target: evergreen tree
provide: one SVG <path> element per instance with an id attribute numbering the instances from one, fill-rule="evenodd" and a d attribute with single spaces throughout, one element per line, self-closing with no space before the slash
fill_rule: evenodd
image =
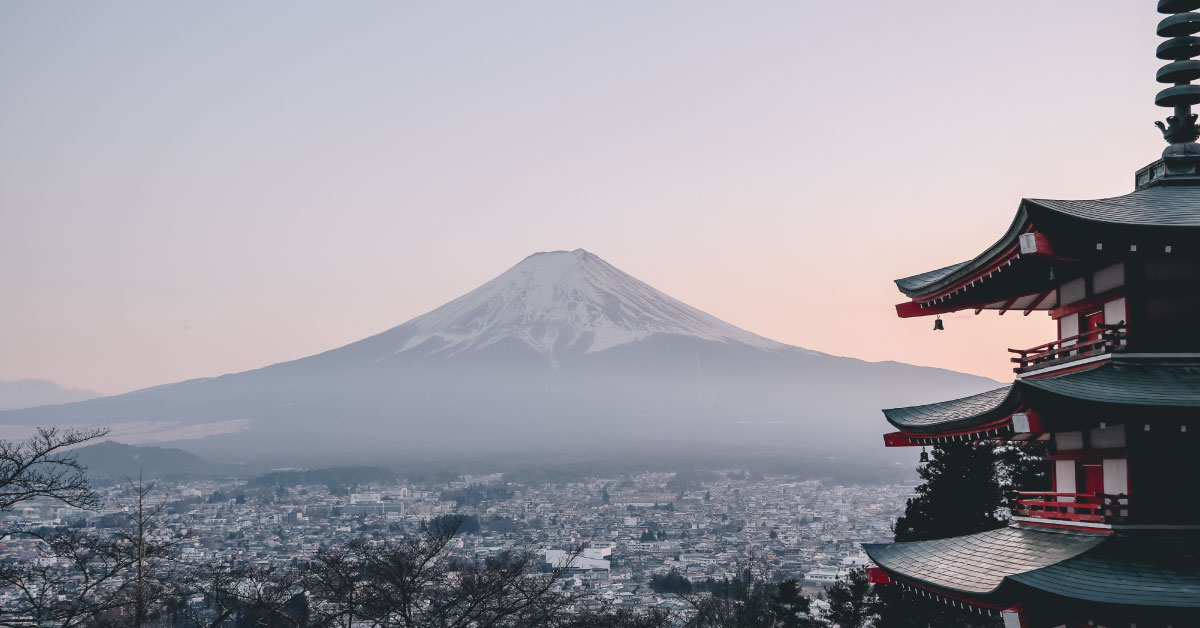
<path id="1" fill-rule="evenodd" d="M 816 628 L 824 625 L 809 615 L 811 600 L 802 594 L 802 589 L 796 579 L 788 579 L 778 583 L 774 595 L 768 604 L 774 621 L 773 625 L 779 628 Z"/>
<path id="2" fill-rule="evenodd" d="M 841 628 L 863 628 L 874 625 L 872 621 L 878 609 L 873 591 L 864 570 L 858 569 L 851 572 L 844 578 L 840 578 L 826 590 L 826 595 L 830 608 L 827 616 L 831 623 Z"/>
<path id="3" fill-rule="evenodd" d="M 910 542 L 945 538 L 972 534 L 1002 527 L 1008 522 L 1001 509 L 1006 505 L 1005 492 L 1018 477 L 1028 480 L 1037 476 L 1035 460 L 1028 455 L 1010 453 L 1012 448 L 986 443 L 954 443 L 934 447 L 928 464 L 917 470 L 924 482 L 916 489 L 918 497 L 908 500 L 905 514 L 897 520 L 894 529 L 896 542 Z M 932 626 L 951 628 L 992 628 L 1000 625 L 998 618 L 987 618 L 907 593 L 894 586 L 878 587 L 872 610 L 877 617 L 874 628 L 925 628 Z"/>
<path id="4" fill-rule="evenodd" d="M 1050 471 L 1050 463 L 1047 458 L 1046 443 L 1041 441 L 1035 441 L 1026 445 L 1001 447 L 997 449 L 1003 484 L 1007 490 L 1032 491 L 1050 491 L 1052 487 Z"/>
<path id="5" fill-rule="evenodd" d="M 999 514 L 1006 502 L 1000 478 L 1002 470 L 996 446 L 991 444 L 954 443 L 934 447 L 928 464 L 917 470 L 923 482 L 916 490 L 919 496 L 908 500 L 905 514 L 897 520 L 894 529 L 896 542 L 906 542 L 946 538 L 975 533 L 1002 527 L 1007 521 Z"/>

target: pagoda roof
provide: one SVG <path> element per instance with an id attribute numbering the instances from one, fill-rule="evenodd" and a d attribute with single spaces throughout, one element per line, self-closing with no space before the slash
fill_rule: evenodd
<path id="1" fill-rule="evenodd" d="M 1008 583 L 1015 583 L 1063 598 L 1120 605 L 1186 608 L 1200 608 L 1200 534 L 1184 532 L 1119 532 L 1110 534 L 1018 526 L 1011 526 L 996 530 L 946 539 L 906 543 L 862 545 L 869 557 L 883 569 L 918 586 L 966 596 L 1007 597 L 1000 589 Z"/>
<path id="2" fill-rule="evenodd" d="M 1200 228 L 1200 187 L 1184 186 L 1164 186 L 1143 189 L 1121 196 L 1103 199 L 1077 200 L 1024 199 L 1023 204 L 1035 215 L 1041 211 L 1052 212 L 1081 220 L 1125 226 L 1150 227 L 1189 227 Z"/>
<path id="3" fill-rule="evenodd" d="M 1115 604 L 1200 608 L 1200 535 L 1123 535 L 1117 534 L 1089 551 L 1052 565 L 1031 571 L 1012 575 L 1011 580 L 1045 592 L 1074 599 Z"/>
<path id="4" fill-rule="evenodd" d="M 1080 555 L 1105 542 L 1107 535 L 1010 526 L 995 530 L 964 536 L 930 541 L 884 544 L 863 544 L 863 549 L 874 562 L 886 570 L 914 582 L 957 593 L 983 595 L 994 593 L 1008 577 L 1049 567 Z"/>
<path id="5" fill-rule="evenodd" d="M 947 401 L 923 405 L 882 410 L 889 423 L 903 430 L 917 432 L 932 430 L 940 431 L 950 429 L 971 427 L 1009 416 L 1016 411 L 1016 406 L 1008 402 L 1013 398 L 1012 384 L 976 395 Z"/>
<path id="6" fill-rule="evenodd" d="M 1173 408 L 1200 408 L 1200 362 L 1192 361 L 1145 361 L 1113 359 L 1099 367 L 1086 370 L 1019 380 L 1015 385 L 1070 399 L 1097 403 L 1128 406 Z"/>
<path id="7" fill-rule="evenodd" d="M 1138 190 L 1120 197 L 1088 200 L 1023 199 L 1011 224 L 1002 237 L 973 259 L 896 280 L 897 287 L 915 303 L 898 305 L 900 316 L 917 316 L 969 309 L 1051 309 L 1057 305 L 1053 282 L 1047 279 L 1052 264 L 1061 278 L 1097 264 L 1111 264 L 1122 261 L 1117 251 L 1137 243 L 1130 238 L 1176 245 L 1200 238 L 1200 186 L 1158 186 Z M 1107 239 L 1112 250 L 1097 251 L 1095 244 Z"/>
<path id="8" fill-rule="evenodd" d="M 940 282 L 970 264 L 974 260 L 969 260 L 909 277 L 894 280 L 903 293 L 912 295 L 919 294 L 934 285 Z"/>
<path id="9" fill-rule="evenodd" d="M 959 431 L 982 426 L 992 426 L 1025 408 L 1037 411 L 1066 402 L 1146 409 L 1173 410 L 1183 408 L 1200 408 L 1200 360 L 1147 360 L 1113 358 L 1079 370 L 1066 370 L 1036 377 L 1020 379 L 1010 385 L 968 397 L 924 405 L 887 409 L 883 412 L 889 423 L 907 434 L 933 434 Z"/>

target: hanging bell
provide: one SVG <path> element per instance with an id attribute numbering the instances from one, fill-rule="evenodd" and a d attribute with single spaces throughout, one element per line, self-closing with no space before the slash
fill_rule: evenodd
<path id="1" fill-rule="evenodd" d="M 939 315 L 935 320 L 933 331 L 944 331 L 944 325 L 942 320 L 941 320 Z"/>
<path id="2" fill-rule="evenodd" d="M 919 459 L 920 463 L 924 464 L 929 462 L 929 456 L 925 448 L 926 447 L 922 447 L 922 451 L 921 451 Z"/>

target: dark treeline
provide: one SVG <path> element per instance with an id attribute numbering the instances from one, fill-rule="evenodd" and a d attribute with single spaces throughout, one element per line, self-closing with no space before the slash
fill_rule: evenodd
<path id="1" fill-rule="evenodd" d="M 439 501 L 455 501 L 458 508 L 478 506 L 485 501 L 500 501 L 509 499 L 513 496 L 513 492 L 499 484 L 486 485 L 474 484 L 462 489 L 442 491 L 439 496 Z"/>
<path id="2" fill-rule="evenodd" d="M 394 482 L 397 474 L 387 468 L 371 466 L 347 466 L 305 470 L 274 471 L 249 479 L 245 488 L 250 489 L 281 486 L 289 488 L 301 485 L 331 485 L 351 488 L 361 485 Z"/>

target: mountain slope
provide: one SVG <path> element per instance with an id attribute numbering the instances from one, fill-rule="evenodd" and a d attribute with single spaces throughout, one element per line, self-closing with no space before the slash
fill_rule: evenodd
<path id="1" fill-rule="evenodd" d="M 583 249 L 534 254 L 493 280 L 455 300 L 376 338 L 381 344 L 393 336 L 405 338 L 397 353 L 436 341 L 436 351 L 456 353 L 477 351 L 495 343 L 514 338 L 553 360 L 561 354 L 592 353 L 644 339 L 656 334 L 670 334 L 720 342 L 733 342 L 770 350 L 783 349 L 786 345 L 752 334 L 674 299 L 610 265 Z"/>
<path id="2" fill-rule="evenodd" d="M 0 410 L 18 409 L 45 405 L 66 403 L 95 398 L 101 394 L 87 390 L 69 389 L 49 380 L 39 379 L 24 379 L 12 381 L 0 381 Z"/>
<path id="3" fill-rule="evenodd" d="M 138 447 L 110 441 L 99 442 L 72 450 L 78 462 L 86 468 L 87 474 L 95 483 L 124 483 L 142 476 L 147 480 L 160 477 L 176 479 L 201 475 L 213 471 L 206 462 L 190 453 L 177 449 L 154 447 Z"/>
<path id="4" fill-rule="evenodd" d="M 724 322 L 661 293 L 583 250 L 535 254 L 486 284 L 441 307 L 380 334 L 325 353 L 248 372 L 157 387 L 118 396 L 62 406 L 0 413 L 0 423 L 158 423 L 208 436 L 219 425 L 240 431 L 203 442 L 226 453 L 238 450 L 444 452 L 622 447 L 659 442 L 767 442 L 875 448 L 883 427 L 878 408 L 963 396 L 994 387 L 995 381 L 957 373 L 894 363 L 873 363 L 827 355 L 772 341 Z"/>

